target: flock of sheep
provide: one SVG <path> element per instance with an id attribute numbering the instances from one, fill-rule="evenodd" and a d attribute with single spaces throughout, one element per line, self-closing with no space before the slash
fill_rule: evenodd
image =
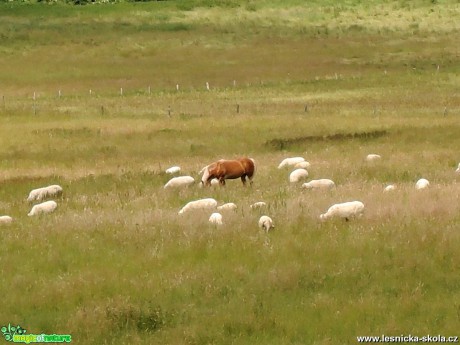
<path id="1" fill-rule="evenodd" d="M 350 218 L 361 217 L 364 211 L 365 205 L 360 201 L 351 201 L 335 204 L 329 207 L 327 211 L 319 216 L 320 220 L 325 220 L 335 217 L 343 218 L 348 221 Z M 216 211 L 235 210 L 238 206 L 233 203 L 226 203 L 219 206 L 216 200 L 212 198 L 206 198 L 188 202 L 178 211 L 179 215 L 196 210 L 205 210 Z M 277 168 L 294 167 L 294 169 L 289 176 L 289 182 L 295 183 L 307 178 L 310 165 L 303 157 L 293 157 L 284 159 Z M 63 191 L 62 187 L 58 185 L 52 185 L 36 189 L 30 191 L 27 201 L 30 202 L 42 201 L 47 198 L 51 198 L 61 195 Z M 56 210 L 58 204 L 54 201 L 50 200 L 34 205 L 28 214 L 28 216 L 50 213 Z M 164 186 L 164 189 L 185 187 L 195 183 L 195 179 L 191 176 L 179 176 L 170 179 Z M 327 179 L 316 179 L 302 184 L 302 188 L 309 189 L 330 189 L 335 187 L 334 181 Z M 262 215 L 258 222 L 258 226 L 267 232 L 274 228 L 274 222 L 268 215 Z M 209 218 L 209 222 L 218 225 L 223 225 L 223 217 L 221 213 L 217 212 L 212 212 Z M 416 182 L 415 188 L 420 190 L 428 187 L 430 182 L 423 178 Z M 372 162 L 382 159 L 378 154 L 368 154 L 365 161 Z M 0 224 L 7 224 L 13 221 L 12 217 L 5 215 L 0 217 Z M 181 171 L 180 167 L 174 166 L 166 170 L 166 174 L 175 174 Z M 260 208 L 267 205 L 265 202 L 259 201 L 249 206 L 253 209 Z M 384 192 L 388 192 L 396 189 L 396 185 L 389 185 L 384 188 Z M 218 185 L 219 181 L 215 179 L 211 181 L 211 185 Z M 455 172 L 460 175 L 460 162 Z"/>
<path id="2" fill-rule="evenodd" d="M 190 212 L 194 210 L 219 210 L 217 211 L 235 210 L 237 209 L 237 205 L 233 203 L 226 203 L 220 206 L 217 206 L 218 204 L 216 200 L 212 198 L 205 198 L 203 199 L 195 200 L 189 202 L 179 210 L 178 214 L 181 215 L 185 213 Z M 268 216 L 264 215 L 259 218 L 258 224 L 260 228 L 268 232 L 270 230 L 274 228 L 273 220 Z M 209 218 L 209 222 L 213 224 L 219 225 L 223 225 L 223 215 L 219 212 L 212 212 Z M 266 202 L 258 202 L 251 205 L 250 206 L 252 209 L 259 208 L 266 206 Z"/>
<path id="3" fill-rule="evenodd" d="M 223 217 L 221 213 L 212 211 L 218 210 L 235 209 L 238 207 L 233 203 L 229 203 L 218 206 L 217 200 L 210 198 L 206 198 L 189 202 L 178 211 L 179 215 L 195 210 L 210 210 L 212 213 L 209 218 L 209 222 L 218 225 L 223 225 Z M 347 220 L 362 216 L 365 208 L 364 203 L 360 201 L 348 201 L 330 206 L 327 211 L 319 216 L 319 219 L 324 220 L 337 217 Z M 309 174 L 307 170 L 311 165 L 302 157 L 291 157 L 282 160 L 278 167 L 280 169 L 287 167 L 293 167 L 294 169 L 289 175 L 289 182 L 296 183 L 307 178 Z M 191 185 L 195 183 L 195 179 L 190 176 L 180 176 L 170 179 L 164 186 L 165 189 L 172 188 L 177 188 Z M 316 179 L 302 184 L 302 188 L 309 189 L 330 189 L 335 187 L 334 181 L 327 179 Z M 267 232 L 275 227 L 273 221 L 268 215 L 262 215 L 258 222 L 259 227 Z M 417 181 L 415 185 L 415 189 L 426 189 L 429 185 L 429 180 L 422 178 Z M 374 162 L 380 160 L 382 156 L 375 154 L 370 154 L 366 156 L 366 162 Z M 180 172 L 180 167 L 175 166 L 166 170 L 166 173 L 173 174 Z M 249 207 L 254 208 L 259 208 L 267 205 L 265 202 L 256 202 Z M 384 187 L 384 192 L 388 192 L 396 189 L 396 185 L 392 184 Z M 211 185 L 216 185 L 220 183 L 216 179 L 211 181 Z M 460 162 L 455 172 L 460 175 Z M 200 186 L 204 186 L 203 182 Z"/>
<path id="4" fill-rule="evenodd" d="M 58 185 L 51 185 L 49 186 L 35 189 L 30 192 L 27 200 L 30 204 L 30 202 L 41 201 L 47 198 L 54 197 L 61 195 L 63 191 L 62 187 Z M 31 210 L 28 214 L 28 216 L 33 216 L 41 214 L 50 213 L 56 210 L 57 206 L 56 202 L 52 200 L 39 203 L 33 206 Z M 6 216 L 0 216 L 0 224 L 10 224 L 14 219 L 10 216 L 4 215 Z"/>

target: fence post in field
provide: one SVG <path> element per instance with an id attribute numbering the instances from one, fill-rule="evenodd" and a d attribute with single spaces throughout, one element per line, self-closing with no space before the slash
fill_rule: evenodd
<path id="1" fill-rule="evenodd" d="M 34 115 L 38 114 L 37 113 L 36 104 L 36 93 L 34 90 L 33 97 L 33 105 Z"/>

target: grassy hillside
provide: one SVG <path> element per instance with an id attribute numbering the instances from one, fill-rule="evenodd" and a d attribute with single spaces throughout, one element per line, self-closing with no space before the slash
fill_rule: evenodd
<path id="1" fill-rule="evenodd" d="M 0 326 L 17 323 L 33 334 L 71 334 L 75 344 L 355 344 L 359 335 L 457 335 L 460 318 L 459 270 L 460 230 L 460 176 L 454 172 L 460 160 L 459 4 L 455 1 L 311 1 L 171 1 L 74 6 L 58 3 L 0 3 L 0 213 L 14 217 L 13 225 L 0 225 L 0 292 L 3 298 L 0 310 Z M 246 156 L 256 159 L 257 171 L 253 186 L 245 189 L 239 181 L 229 181 L 225 188 L 166 190 L 162 187 L 171 177 L 163 172 L 171 165 L 181 165 L 183 174 L 199 179 L 198 170 L 216 159 Z M 307 191 L 287 181 L 290 169 L 276 169 L 280 161 L 289 156 L 304 156 L 311 164 L 309 179 L 332 178 L 338 187 L 328 192 Z M 30 189 L 57 183 L 65 189 L 54 214 L 27 218 L 31 205 L 25 202 Z M 188 201 L 206 197 L 239 205 L 237 211 L 223 213 L 223 227 L 209 225 L 209 211 L 178 216 L 177 211 Z M 363 219 L 320 222 L 318 217 L 333 203 L 359 199 L 367 205 Z M 272 217 L 277 229 L 265 235 L 256 223 L 263 213 Z M 423 177 L 432 182 L 428 190 L 415 191 L 414 182 Z M 383 159 L 370 165 L 364 159 L 368 153 L 379 153 Z M 250 203 L 267 201 L 267 209 L 250 210 Z M 389 182 L 398 185 L 393 193 L 381 192 Z"/>

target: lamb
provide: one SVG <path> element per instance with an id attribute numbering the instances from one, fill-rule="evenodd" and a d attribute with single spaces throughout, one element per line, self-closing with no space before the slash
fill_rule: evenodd
<path id="1" fill-rule="evenodd" d="M 216 178 L 212 178 L 214 179 L 211 179 L 210 183 L 212 187 L 220 186 L 218 185 L 220 184 L 218 179 Z M 204 186 L 204 184 L 203 183 L 199 183 L 198 186 L 199 188 L 203 188 Z"/>
<path id="2" fill-rule="evenodd" d="M 223 225 L 222 219 L 222 215 L 220 213 L 214 212 L 216 213 L 212 213 L 209 219 L 209 222 L 218 225 Z"/>
<path id="3" fill-rule="evenodd" d="M 303 162 L 306 160 L 302 157 L 290 157 L 292 158 L 287 158 L 285 159 L 279 164 L 278 169 L 284 168 L 284 167 L 288 166 L 292 166 L 298 163 Z"/>
<path id="4" fill-rule="evenodd" d="M 0 224 L 8 224 L 12 223 L 13 219 L 12 217 L 8 216 L 4 215 L 6 216 L 0 216 Z"/>
<path id="5" fill-rule="evenodd" d="M 423 178 L 420 178 L 416 183 L 415 189 L 416 188 L 418 190 L 424 189 L 428 187 L 430 184 L 428 180 Z"/>
<path id="6" fill-rule="evenodd" d="M 263 202 L 257 202 L 250 205 L 250 208 L 253 209 L 261 208 L 266 206 L 267 205 L 266 203 L 262 201 Z"/>
<path id="7" fill-rule="evenodd" d="M 329 179 L 319 179 L 317 180 L 312 180 L 306 183 L 304 183 L 302 184 L 302 188 L 311 189 L 330 189 L 335 187 L 335 182 Z"/>
<path id="8" fill-rule="evenodd" d="M 164 189 L 174 187 L 174 188 L 181 187 L 189 186 L 195 182 L 195 180 L 193 177 L 189 176 L 180 176 L 171 179 L 164 185 Z"/>
<path id="9" fill-rule="evenodd" d="M 290 173 L 289 178 L 289 180 L 291 183 L 295 183 L 300 181 L 300 180 L 308 177 L 308 172 L 306 169 L 298 168 L 300 169 L 296 169 Z"/>
<path id="10" fill-rule="evenodd" d="M 188 203 L 177 213 L 182 214 L 191 211 L 191 210 L 208 209 L 215 209 L 217 206 L 217 202 L 215 199 L 211 198 L 205 198 L 203 199 L 196 200 Z"/>
<path id="11" fill-rule="evenodd" d="M 235 210 L 237 209 L 237 205 L 233 203 L 226 203 L 222 205 L 217 207 L 217 209 L 222 211 L 225 210 Z"/>
<path id="12" fill-rule="evenodd" d="M 366 157 L 366 161 L 369 162 L 373 162 L 381 159 L 381 156 L 377 154 L 368 154 Z"/>
<path id="13" fill-rule="evenodd" d="M 54 201 L 47 201 L 33 206 L 31 210 L 28 215 L 28 216 L 32 216 L 46 213 L 50 213 L 54 211 L 57 207 L 57 203 Z"/>
<path id="14" fill-rule="evenodd" d="M 62 194 L 63 190 L 61 186 L 57 185 L 51 185 L 49 186 L 40 188 L 32 190 L 29 194 L 28 198 L 27 199 L 28 202 L 35 201 L 39 201 L 44 199 L 48 197 L 53 197 Z"/>
<path id="15" fill-rule="evenodd" d="M 180 172 L 181 168 L 178 166 L 173 166 L 169 168 L 164 171 L 168 174 L 174 174 Z"/>
<path id="16" fill-rule="evenodd" d="M 294 166 L 294 168 L 300 168 L 307 169 L 311 167 L 311 164 L 307 161 L 301 161 L 303 162 L 296 163 Z"/>
<path id="17" fill-rule="evenodd" d="M 333 217 L 338 217 L 343 218 L 347 221 L 351 218 L 357 217 L 361 217 L 364 211 L 364 204 L 359 201 L 350 201 L 352 202 L 347 202 L 333 205 L 328 209 L 326 213 L 320 215 L 320 220 L 326 220 Z"/>
<path id="18" fill-rule="evenodd" d="M 396 189 L 396 185 L 392 184 L 389 184 L 391 185 L 387 185 L 384 189 L 384 192 L 387 192 L 392 191 Z"/>
<path id="19" fill-rule="evenodd" d="M 259 227 L 267 232 L 270 230 L 275 228 L 275 227 L 272 220 L 269 216 L 264 215 L 262 216 L 261 216 L 258 222 Z"/>
<path id="20" fill-rule="evenodd" d="M 458 174 L 460 174 L 460 164 L 459 162 L 457 169 L 454 171 Z"/>

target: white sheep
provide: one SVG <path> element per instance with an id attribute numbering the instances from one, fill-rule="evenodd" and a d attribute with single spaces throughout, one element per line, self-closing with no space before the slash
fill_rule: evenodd
<path id="1" fill-rule="evenodd" d="M 39 201 L 44 199 L 48 197 L 52 197 L 57 196 L 61 194 L 63 190 L 61 186 L 57 185 L 51 185 L 49 186 L 40 188 L 32 190 L 29 194 L 28 198 L 27 199 L 28 202 L 35 201 Z"/>
<path id="2" fill-rule="evenodd" d="M 266 206 L 267 204 L 265 202 L 261 201 L 262 202 L 257 202 L 250 205 L 250 208 L 253 209 L 261 208 Z"/>
<path id="3" fill-rule="evenodd" d="M 164 188 L 170 188 L 185 187 L 190 185 L 194 183 L 195 181 L 195 179 L 193 177 L 189 176 L 180 176 L 170 179 L 164 186 Z"/>
<path id="4" fill-rule="evenodd" d="M 373 162 L 381 159 L 381 156 L 377 154 L 368 154 L 366 157 L 366 161 L 369 162 Z"/>
<path id="5" fill-rule="evenodd" d="M 13 219 L 12 217 L 8 216 L 4 215 L 6 216 L 0 216 L 0 224 L 7 224 L 12 223 Z"/>
<path id="6" fill-rule="evenodd" d="M 298 168 L 300 169 L 296 169 L 290 173 L 289 177 L 289 181 L 292 183 L 294 183 L 299 182 L 299 181 L 308 177 L 308 172 L 306 169 Z"/>
<path id="7" fill-rule="evenodd" d="M 337 217 L 344 218 L 348 221 L 350 218 L 357 217 L 361 217 L 364 211 L 364 204 L 359 201 L 350 201 L 352 202 L 347 202 L 333 205 L 328 209 L 326 213 L 320 215 L 320 220 L 324 220 L 328 219 L 332 217 Z"/>
<path id="8" fill-rule="evenodd" d="M 334 187 L 335 187 L 335 182 L 329 179 L 319 179 L 317 180 L 312 180 L 308 182 L 302 184 L 302 188 L 311 189 L 330 189 Z"/>
<path id="9" fill-rule="evenodd" d="M 226 203 L 222 205 L 217 207 L 217 209 L 222 211 L 225 210 L 235 210 L 237 209 L 237 205 L 233 203 Z"/>
<path id="10" fill-rule="evenodd" d="M 218 225 L 222 225 L 223 223 L 222 218 L 223 218 L 221 214 L 216 212 L 214 213 L 212 213 L 209 219 L 209 222 Z"/>
<path id="11" fill-rule="evenodd" d="M 214 179 L 211 179 L 210 183 L 212 187 L 220 186 L 219 185 L 220 183 L 218 179 L 216 178 L 212 178 Z M 204 183 L 199 183 L 198 186 L 199 188 L 203 188 L 204 187 Z"/>
<path id="12" fill-rule="evenodd" d="M 178 166 L 173 166 L 169 168 L 164 171 L 168 174 L 173 174 L 177 173 L 181 171 L 181 168 Z"/>
<path id="13" fill-rule="evenodd" d="M 269 216 L 264 215 L 262 216 L 261 216 L 258 222 L 259 227 L 267 232 L 275 227 L 272 220 Z"/>
<path id="14" fill-rule="evenodd" d="M 215 209 L 217 206 L 217 202 L 215 199 L 211 198 L 206 198 L 197 200 L 188 203 L 177 213 L 182 214 L 192 210 L 207 209 Z"/>
<path id="15" fill-rule="evenodd" d="M 296 163 L 294 166 L 294 168 L 300 168 L 307 169 L 311 167 L 311 164 L 307 161 L 301 161 L 303 162 Z"/>
<path id="16" fill-rule="evenodd" d="M 396 189 L 396 185 L 392 184 L 389 184 L 391 185 L 387 185 L 384 189 L 384 192 L 388 192 L 393 191 Z"/>
<path id="17" fill-rule="evenodd" d="M 306 160 L 302 157 L 290 157 L 292 158 L 287 158 L 285 159 L 279 164 L 278 169 L 280 169 L 287 166 L 292 166 L 298 163 L 305 161 Z"/>
<path id="18" fill-rule="evenodd" d="M 460 164 L 459 162 L 457 169 L 454 171 L 458 174 L 460 174 Z"/>
<path id="19" fill-rule="evenodd" d="M 415 188 L 418 190 L 424 189 L 428 187 L 430 184 L 430 183 L 427 179 L 421 178 L 416 183 Z"/>
<path id="20" fill-rule="evenodd" d="M 28 215 L 28 216 L 32 216 L 44 213 L 50 213 L 54 211 L 57 207 L 57 203 L 54 201 L 47 201 L 33 206 L 31 210 Z"/>

